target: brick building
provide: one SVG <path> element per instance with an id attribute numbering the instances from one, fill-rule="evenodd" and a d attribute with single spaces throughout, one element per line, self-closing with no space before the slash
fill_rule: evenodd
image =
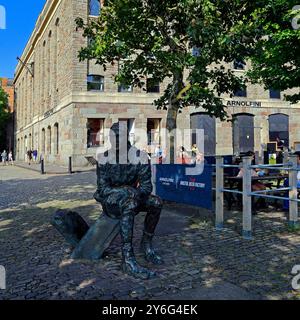
<path id="1" fill-rule="evenodd" d="M 8 95 L 9 111 L 11 114 L 11 116 L 7 124 L 6 131 L 6 148 L 9 150 L 13 150 L 14 146 L 14 90 L 13 79 L 4 78 L 0 78 L 0 85 L 3 89 Z"/>
<path id="2" fill-rule="evenodd" d="M 17 95 L 16 102 L 16 141 L 17 159 L 23 159 L 27 149 L 36 149 L 44 155 L 46 161 L 66 165 L 70 155 L 78 166 L 86 163 L 85 156 L 95 155 L 97 147 L 103 142 L 104 128 L 109 128 L 113 122 L 122 120 L 127 121 L 132 141 L 138 128 L 156 131 L 154 138 L 158 142 L 160 129 L 166 126 L 166 111 L 157 111 L 151 102 L 159 97 L 159 91 L 164 90 L 165 84 L 149 87 L 147 92 L 137 88 L 119 86 L 113 82 L 114 67 L 110 67 L 105 72 L 91 61 L 79 62 L 78 55 L 80 48 L 86 45 L 86 41 L 76 29 L 75 18 L 80 16 L 84 19 L 98 15 L 101 6 L 99 0 L 47 0 L 21 58 L 22 62 L 17 65 L 14 82 Z M 228 113 L 237 119 L 234 124 L 213 119 L 207 116 L 201 109 L 188 108 L 178 115 L 178 128 L 197 128 L 205 130 L 205 153 L 210 154 L 233 154 L 239 151 L 260 150 L 262 143 L 266 143 L 279 137 L 287 145 L 291 146 L 300 141 L 300 105 L 291 105 L 283 100 L 283 94 L 272 90 L 266 91 L 260 86 L 249 86 L 246 91 L 237 92 L 234 98 L 224 97 L 224 101 L 228 108 Z M 237 62 L 231 65 L 236 73 L 244 72 L 247 66 Z M 147 144 L 147 139 L 140 144 Z"/>

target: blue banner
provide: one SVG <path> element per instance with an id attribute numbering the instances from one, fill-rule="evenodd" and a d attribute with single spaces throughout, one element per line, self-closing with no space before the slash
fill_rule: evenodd
<path id="1" fill-rule="evenodd" d="M 199 175 L 186 175 L 186 168 L 192 168 L 189 165 L 163 164 L 161 165 L 156 165 L 156 194 L 162 198 L 162 199 L 201 207 L 211 210 L 212 208 L 212 167 L 209 165 L 205 165 L 204 168 L 203 173 Z"/>

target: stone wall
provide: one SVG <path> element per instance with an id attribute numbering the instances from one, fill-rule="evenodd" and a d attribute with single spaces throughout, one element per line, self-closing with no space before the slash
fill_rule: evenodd
<path id="1" fill-rule="evenodd" d="M 88 0 L 48 0 L 38 20 L 35 28 L 21 58 L 27 68 L 20 62 L 16 68 L 15 87 L 17 92 L 16 111 L 16 129 L 17 159 L 24 159 L 26 150 L 38 148 L 39 152 L 44 154 L 46 161 L 67 165 L 69 156 L 73 156 L 74 165 L 83 165 L 87 163 L 85 159 L 85 155 L 95 155 L 96 148 L 87 148 L 87 120 L 91 118 L 105 119 L 105 127 L 108 128 L 119 119 L 135 119 L 135 128 L 147 129 L 147 118 L 161 118 L 161 128 L 166 126 L 166 111 L 157 111 L 152 102 L 160 96 L 155 93 L 148 93 L 135 87 L 132 92 L 124 93 L 118 93 L 118 86 L 113 80 L 119 65 L 107 66 L 106 72 L 93 61 L 79 62 L 78 55 L 80 48 L 86 46 L 87 39 L 83 38 L 81 30 L 76 30 L 75 18 L 80 17 L 86 21 L 95 17 L 88 17 Z M 255 137 L 255 149 L 259 150 L 261 144 L 269 141 L 269 131 L 268 118 L 270 114 L 279 113 L 289 114 L 290 146 L 296 141 L 300 141 L 300 110 L 299 105 L 291 106 L 279 99 L 269 99 L 269 92 L 260 85 L 252 85 L 247 88 L 247 98 L 230 98 L 225 95 L 224 102 L 233 100 L 252 101 L 257 101 L 261 103 L 260 108 L 236 106 L 228 108 L 229 117 L 238 113 L 249 113 L 254 115 Z M 232 154 L 232 123 L 216 121 L 216 154 Z M 104 76 L 104 92 L 87 92 L 87 74 Z M 190 114 L 205 111 L 191 107 L 178 114 L 178 127 L 182 129 L 190 129 Z M 161 92 L 166 88 L 168 81 L 161 84 Z M 242 70 L 234 70 L 237 74 L 245 72 Z M 56 132 L 59 140 L 57 151 Z M 146 142 L 140 141 L 141 146 Z"/>

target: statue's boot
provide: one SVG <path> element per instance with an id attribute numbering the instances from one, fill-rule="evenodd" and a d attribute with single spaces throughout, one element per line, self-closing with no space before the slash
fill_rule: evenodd
<path id="1" fill-rule="evenodd" d="M 156 276 L 155 272 L 148 269 L 139 265 L 137 262 L 133 252 L 132 245 L 130 244 L 124 244 L 122 248 L 123 261 L 122 264 L 122 270 L 127 274 L 135 277 L 141 279 L 146 280 L 152 278 Z"/>
<path id="2" fill-rule="evenodd" d="M 141 242 L 141 249 L 145 256 L 145 258 L 147 261 L 157 265 L 160 265 L 164 263 L 164 262 L 161 256 L 157 254 L 157 252 L 153 249 L 153 245 L 152 242 L 154 234 L 150 234 L 144 231 L 143 236 Z"/>
<path id="3" fill-rule="evenodd" d="M 134 255 L 132 243 L 133 235 L 133 230 L 135 213 L 136 203 L 132 202 L 133 201 L 129 201 L 123 206 L 122 215 L 120 221 L 120 230 L 122 241 L 122 257 L 123 259 L 122 264 L 122 268 L 124 272 L 137 278 L 144 279 L 148 279 L 153 277 L 156 275 L 155 272 L 143 267 L 138 264 Z"/>

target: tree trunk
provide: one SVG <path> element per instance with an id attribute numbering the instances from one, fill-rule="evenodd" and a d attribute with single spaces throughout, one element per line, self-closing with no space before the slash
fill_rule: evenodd
<path id="1" fill-rule="evenodd" d="M 169 139 L 167 139 L 167 147 L 170 153 L 169 162 L 170 164 L 174 164 L 175 162 L 175 130 L 177 127 L 177 119 L 178 109 L 172 105 L 170 105 L 168 109 L 167 120 L 166 127 L 169 133 Z"/>
<path id="2" fill-rule="evenodd" d="M 175 146 L 175 130 L 177 127 L 177 117 L 180 106 L 180 103 L 177 97 L 181 91 L 184 87 L 183 78 L 183 70 L 179 70 L 173 77 L 174 85 L 174 89 L 170 97 L 169 106 L 167 116 L 167 121 L 166 125 L 169 135 L 170 139 L 167 139 L 167 145 L 168 151 L 170 152 L 169 163 L 174 165 L 175 161 L 175 151 L 176 153 Z"/>

